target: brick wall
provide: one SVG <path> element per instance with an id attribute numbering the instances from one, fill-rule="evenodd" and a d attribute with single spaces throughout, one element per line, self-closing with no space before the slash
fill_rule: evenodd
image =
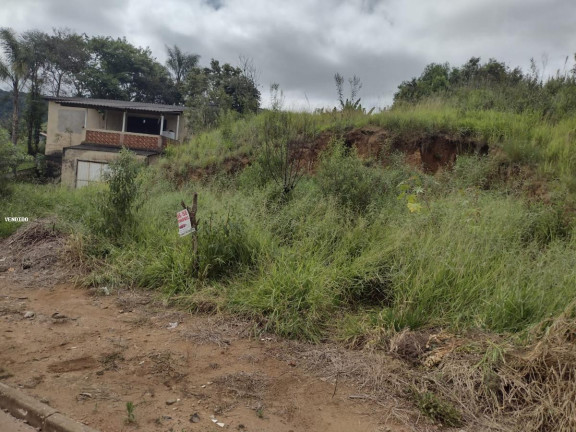
<path id="1" fill-rule="evenodd" d="M 86 137 L 85 142 L 90 143 L 107 145 L 112 146 L 121 146 L 121 133 L 102 131 L 86 130 Z"/>
<path id="2" fill-rule="evenodd" d="M 99 144 L 117 147 L 121 147 L 123 145 L 128 148 L 133 149 L 150 150 L 157 151 L 161 149 L 159 136 L 139 134 L 124 134 L 120 132 L 90 130 L 86 130 L 86 143 Z"/>
<path id="3" fill-rule="evenodd" d="M 128 148 L 135 149 L 152 150 L 157 151 L 161 149 L 159 142 L 159 136 L 149 135 L 140 135 L 124 134 L 124 145 Z"/>

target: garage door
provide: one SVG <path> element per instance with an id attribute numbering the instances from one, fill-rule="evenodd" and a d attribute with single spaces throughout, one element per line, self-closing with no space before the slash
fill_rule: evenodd
<path id="1" fill-rule="evenodd" d="M 83 161 L 77 161 L 76 188 L 80 188 L 86 186 L 91 183 L 94 182 L 102 181 L 103 174 L 108 171 L 109 167 L 106 163 Z"/>

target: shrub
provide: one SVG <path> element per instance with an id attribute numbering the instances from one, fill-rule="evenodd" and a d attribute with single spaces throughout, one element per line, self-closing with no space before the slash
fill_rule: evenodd
<path id="1" fill-rule="evenodd" d="M 141 165 L 135 158 L 131 152 L 124 148 L 121 151 L 118 159 L 110 163 L 109 170 L 104 177 L 108 185 L 108 189 L 101 198 L 101 212 L 103 219 L 103 230 L 113 238 L 118 238 L 134 228 L 136 221 L 134 214 L 136 208 L 139 186 L 137 178 Z"/>
<path id="2" fill-rule="evenodd" d="M 199 272 L 198 277 L 201 279 L 218 279 L 231 274 L 238 270 L 240 267 L 249 265 L 253 263 L 257 249 L 257 244 L 249 238 L 245 224 L 240 220 L 229 216 L 224 220 L 214 220 L 210 219 L 204 226 L 199 233 L 198 247 L 199 267 Z"/>
<path id="3" fill-rule="evenodd" d="M 333 141 L 327 152 L 322 156 L 317 176 L 317 181 L 324 194 L 334 196 L 340 204 L 360 213 L 366 211 L 369 205 L 377 201 L 386 192 L 387 186 L 383 175 L 379 170 L 365 166 L 361 160 L 357 158 L 353 151 L 347 149 L 341 141 Z"/>
<path id="4" fill-rule="evenodd" d="M 11 172 L 16 169 L 16 167 L 30 158 L 30 157 L 23 152 L 19 147 L 13 145 L 10 141 L 8 134 L 5 130 L 0 129 L 0 196 L 5 196 L 10 193 L 9 182 L 6 176 Z"/>

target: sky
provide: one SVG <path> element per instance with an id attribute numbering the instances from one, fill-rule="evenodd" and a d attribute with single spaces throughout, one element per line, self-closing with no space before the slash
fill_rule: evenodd
<path id="1" fill-rule="evenodd" d="M 166 45 L 178 45 L 183 51 L 201 55 L 200 63 L 207 66 L 212 58 L 238 65 L 241 57 L 250 59 L 256 69 L 264 106 L 269 103 L 270 85 L 277 82 L 284 91 L 284 108 L 310 110 L 321 107 L 328 108 L 338 104 L 333 76 L 337 72 L 347 78 L 357 75 L 362 81 L 362 106 L 381 108 L 391 104 L 394 93 L 401 82 L 420 75 L 426 65 L 433 62 L 460 66 L 473 56 L 486 60 L 493 58 L 527 71 L 532 57 L 545 75 L 572 68 L 576 51 L 576 0 L 225 0 L 0 0 L 0 27 L 9 27 L 18 32 L 35 29 L 50 32 L 55 28 L 68 28 L 79 33 L 124 37 L 135 46 L 148 47 L 162 64 L 166 59 Z"/>

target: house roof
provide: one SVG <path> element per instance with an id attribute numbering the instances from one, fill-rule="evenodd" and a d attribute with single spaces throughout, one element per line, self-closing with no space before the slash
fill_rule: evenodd
<path id="1" fill-rule="evenodd" d="M 131 111 L 168 114 L 182 114 L 185 108 L 181 106 L 137 102 L 103 99 L 96 99 L 77 97 L 45 97 L 46 100 L 55 102 L 65 106 L 104 109 L 118 110 L 123 111 Z"/>

